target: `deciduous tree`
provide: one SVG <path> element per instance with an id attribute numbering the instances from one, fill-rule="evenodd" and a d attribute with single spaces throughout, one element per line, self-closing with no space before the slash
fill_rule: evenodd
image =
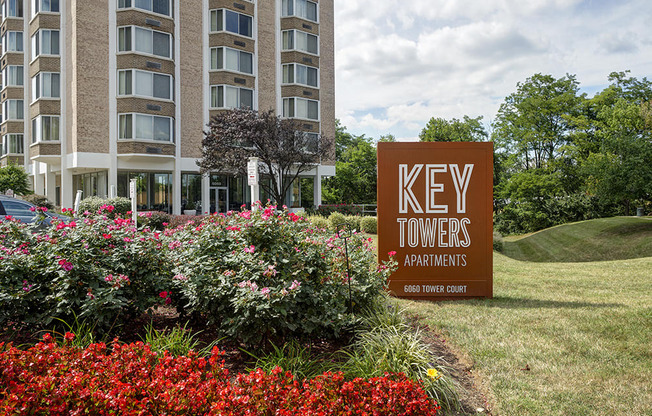
<path id="1" fill-rule="evenodd" d="M 234 109 L 223 112 L 211 119 L 202 142 L 202 157 L 198 163 L 203 173 L 214 171 L 245 175 L 249 157 L 258 157 L 261 173 L 268 175 L 271 181 L 261 181 L 260 185 L 278 204 L 282 204 L 293 183 L 301 173 L 311 170 L 324 159 L 331 157 L 332 141 L 319 135 L 316 139 L 299 130 L 298 124 L 291 119 L 285 119 L 275 115 L 273 111 L 259 112 L 248 109 Z"/>

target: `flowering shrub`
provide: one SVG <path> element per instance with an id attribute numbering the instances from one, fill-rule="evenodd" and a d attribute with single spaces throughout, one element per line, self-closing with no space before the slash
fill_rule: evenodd
<path id="1" fill-rule="evenodd" d="M 173 357 L 166 353 L 158 355 L 141 343 L 121 345 L 115 341 L 111 350 L 103 344 L 92 344 L 86 349 L 57 346 L 46 333 L 44 342 L 24 351 L 0 343 L 0 414 L 15 414 L 69 415 L 74 414 L 107 415 L 113 414 L 128 415 L 155 414 L 180 415 L 339 415 L 436 415 L 439 406 L 424 393 L 419 384 L 409 380 L 402 374 L 364 379 L 345 380 L 341 373 L 326 373 L 312 380 L 300 383 L 289 373 L 283 373 L 278 367 L 268 374 L 259 369 L 248 374 L 240 374 L 233 380 L 225 368 L 219 351 L 214 347 L 212 357 L 205 359 L 192 352 L 187 356 Z"/>
<path id="2" fill-rule="evenodd" d="M 175 273 L 173 280 L 177 292 L 182 295 L 182 304 L 189 312 L 203 315 L 208 321 L 219 325 L 229 334 L 249 343 L 276 336 L 291 334 L 335 335 L 352 320 L 347 309 L 349 293 L 343 242 L 327 231 L 315 228 L 306 220 L 286 211 L 277 211 L 271 206 L 256 212 L 246 211 L 208 218 L 200 223 L 191 223 L 166 233 L 174 239 L 168 246 Z M 378 268 L 369 241 L 356 234 L 349 239 L 349 251 L 353 305 L 358 310 L 366 306 L 379 294 L 396 263 L 392 261 Z"/>
<path id="3" fill-rule="evenodd" d="M 64 319 L 92 317 L 100 330 L 110 328 L 117 319 L 137 315 L 156 305 L 171 305 L 218 325 L 225 333 L 249 343 L 290 334 L 333 335 L 354 320 L 348 312 L 349 284 L 343 242 L 326 230 L 316 228 L 297 215 L 267 207 L 256 212 L 246 211 L 206 217 L 200 222 L 192 221 L 185 225 L 159 232 L 146 227 L 136 228 L 130 219 L 115 215 L 114 207 L 102 204 L 95 213 L 86 212 L 73 221 L 56 224 L 45 233 L 33 234 L 25 226 L 14 221 L 2 222 L 0 229 L 0 325 L 8 321 L 45 325 L 57 318 Z M 349 239 L 351 295 L 355 311 L 365 307 L 380 292 L 396 263 L 392 260 L 380 266 L 375 263 L 373 250 L 363 237 L 356 234 Z"/>
<path id="4" fill-rule="evenodd" d="M 137 230 L 129 219 L 106 217 L 113 212 L 112 206 L 103 206 L 99 215 L 87 215 L 66 224 L 61 222 L 40 234 L 33 234 L 23 225 L 14 221 L 3 223 L 0 229 L 0 323 L 10 321 L 46 325 L 54 318 L 71 319 L 74 315 L 83 318 L 90 317 L 97 322 L 99 329 L 111 327 L 119 315 L 139 314 L 151 307 L 161 303 L 157 295 L 162 290 L 169 288 L 169 282 L 162 278 L 169 275 L 170 266 L 162 252 L 163 248 L 159 234 L 146 230 Z"/>

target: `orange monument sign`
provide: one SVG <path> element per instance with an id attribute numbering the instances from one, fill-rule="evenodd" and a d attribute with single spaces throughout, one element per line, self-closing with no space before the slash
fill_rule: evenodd
<path id="1" fill-rule="evenodd" d="M 493 199 L 493 143 L 446 142 L 391 143 L 382 141 L 378 146 L 378 219 L 379 259 L 387 258 L 388 252 L 395 251 L 399 269 L 390 277 L 389 290 L 394 296 L 423 299 L 446 299 L 470 297 L 493 297 L 492 243 L 493 225 L 492 209 Z"/>

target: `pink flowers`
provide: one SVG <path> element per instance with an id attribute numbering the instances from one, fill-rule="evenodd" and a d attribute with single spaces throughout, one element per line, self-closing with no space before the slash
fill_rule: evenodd
<path id="1" fill-rule="evenodd" d="M 244 252 L 247 253 L 253 254 L 255 250 L 255 246 L 253 245 L 252 245 L 247 248 L 247 247 L 244 248 Z"/>
<path id="2" fill-rule="evenodd" d="M 65 271 L 70 271 L 73 269 L 73 265 L 65 259 L 61 259 L 58 263 Z"/>
<path id="3" fill-rule="evenodd" d="M 388 256 L 391 257 L 395 256 L 398 253 L 395 251 L 390 251 L 389 253 L 388 251 Z"/>
<path id="4" fill-rule="evenodd" d="M 301 286 L 301 283 L 296 280 L 294 280 L 290 286 L 289 289 L 291 291 L 297 289 Z"/>
<path id="5" fill-rule="evenodd" d="M 173 250 L 177 248 L 181 247 L 181 242 L 177 240 L 175 240 L 168 244 L 168 246 L 170 250 Z"/>
<path id="6" fill-rule="evenodd" d="M 267 277 L 271 277 L 276 276 L 277 272 L 274 265 L 269 265 L 267 268 L 262 274 Z"/>

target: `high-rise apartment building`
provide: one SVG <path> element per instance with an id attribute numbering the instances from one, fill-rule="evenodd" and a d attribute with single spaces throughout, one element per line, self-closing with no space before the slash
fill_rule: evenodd
<path id="1" fill-rule="evenodd" d="M 15 163 L 23 165 L 33 179 L 34 191 L 65 207 L 71 207 L 78 189 L 85 196 L 128 196 L 130 179 L 137 179 L 138 206 L 142 210 L 159 210 L 177 213 L 190 210 L 217 212 L 236 208 L 251 201 L 246 178 L 219 172 L 200 177 L 196 162 L 201 156 L 201 143 L 206 125 L 215 113 L 236 107 L 249 107 L 263 111 L 273 109 L 282 117 L 296 118 L 307 134 L 335 138 L 333 0 L 0 0 L 2 10 L 0 66 L 2 70 L 1 108 L 2 164 Z M 321 176 L 334 175 L 334 161 L 323 161 L 295 185 L 285 204 L 296 207 L 301 201 L 301 183 L 314 185 L 313 204 L 321 203 Z"/>

